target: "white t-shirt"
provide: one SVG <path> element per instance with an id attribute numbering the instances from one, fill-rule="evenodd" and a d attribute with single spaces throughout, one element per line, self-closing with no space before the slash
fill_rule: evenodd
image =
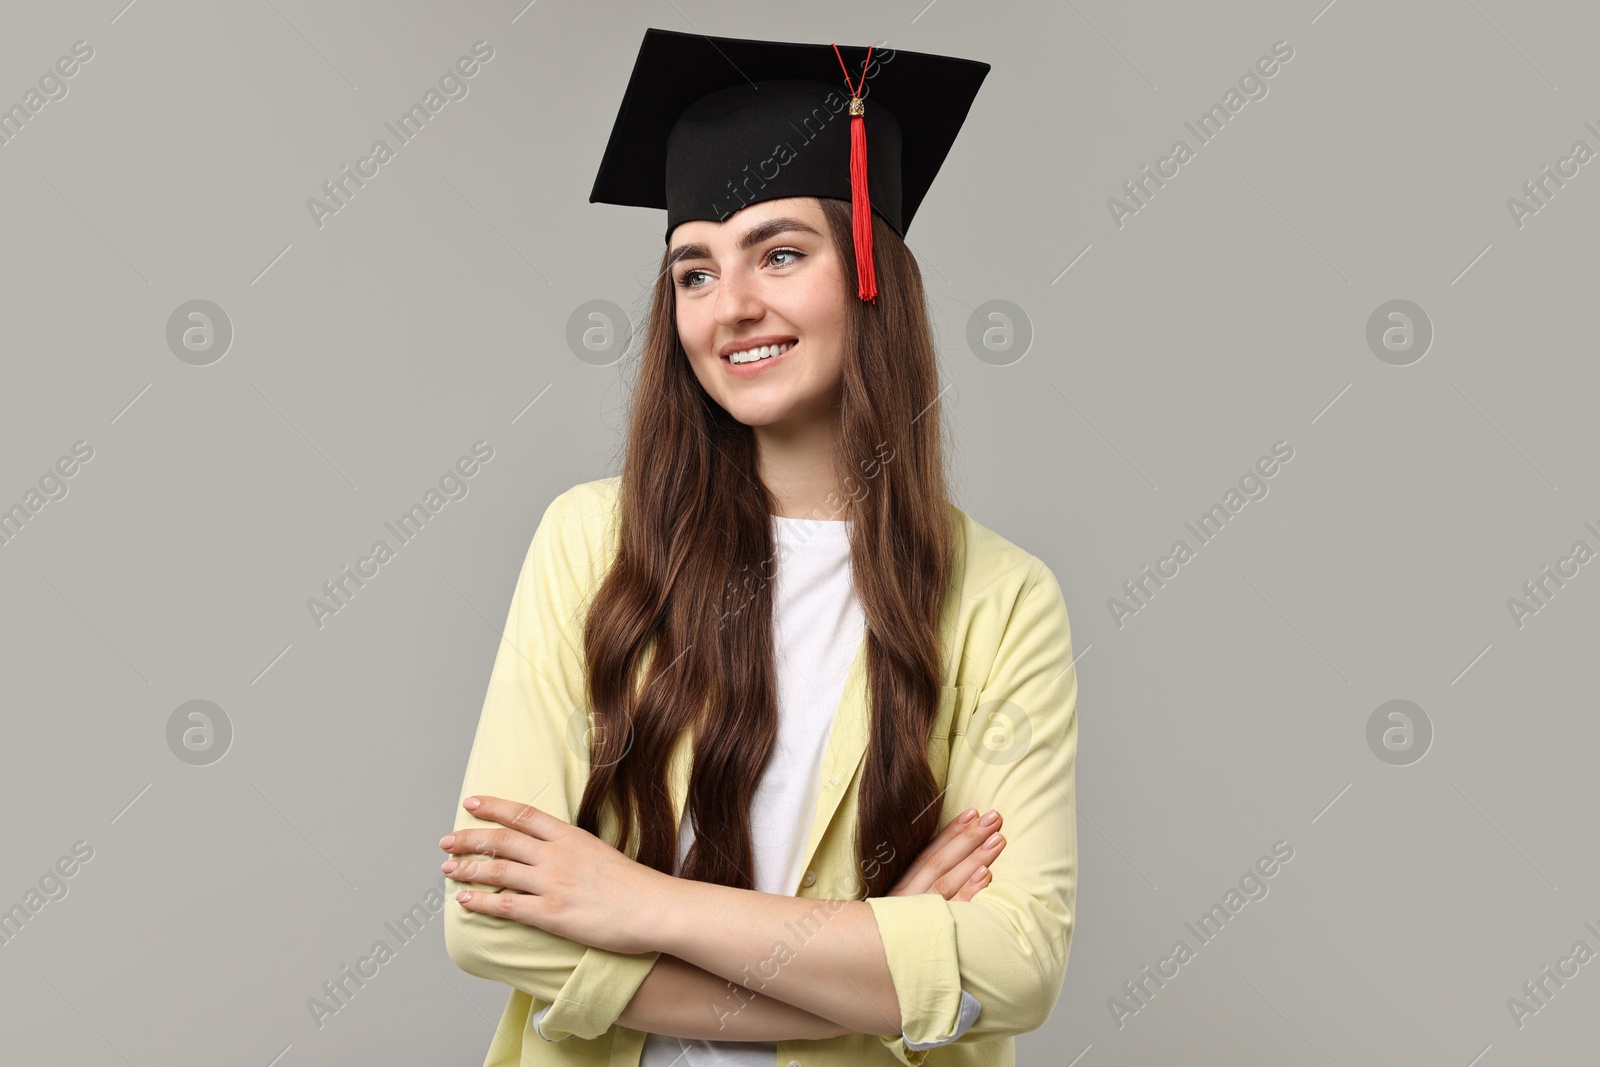
<path id="1" fill-rule="evenodd" d="M 773 516 L 775 544 L 773 614 L 779 729 L 774 750 L 753 797 L 750 816 L 757 892 L 793 896 L 803 872 L 799 869 L 815 812 L 821 765 L 847 676 L 864 632 L 864 618 L 851 578 L 848 520 L 812 520 Z M 699 1041 L 652 1033 L 646 1038 L 640 1067 L 774 1067 L 777 1042 Z M 679 870 L 693 841 L 692 819 L 686 809 L 679 840 Z"/>

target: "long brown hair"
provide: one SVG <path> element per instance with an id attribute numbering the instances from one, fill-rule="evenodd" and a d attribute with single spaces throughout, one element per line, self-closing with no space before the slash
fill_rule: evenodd
<path id="1" fill-rule="evenodd" d="M 754 792 L 775 745 L 778 723 L 772 623 L 773 497 L 757 476 L 755 437 L 704 391 L 677 336 L 672 279 L 665 254 L 655 287 L 632 400 L 620 486 L 619 550 L 590 606 L 583 638 L 589 693 L 596 717 L 590 775 L 576 824 L 597 835 L 604 803 L 614 803 L 621 839 L 612 844 L 628 854 L 637 820 L 639 863 L 674 874 L 678 842 L 666 785 L 667 763 L 684 729 L 695 730 L 687 804 L 696 835 L 680 876 L 738 888 L 755 889 L 749 813 Z M 861 898 L 885 894 L 937 829 L 939 788 L 925 755 L 944 666 L 938 622 L 953 566 L 955 532 L 947 496 L 935 350 L 920 271 L 904 241 L 879 218 L 873 217 L 878 294 L 875 306 L 858 300 L 849 202 L 819 199 L 845 275 L 847 317 L 835 465 L 849 500 L 852 579 L 865 617 L 871 730 L 860 789 L 855 849 Z M 650 662 L 641 684 L 631 681 L 645 659 Z"/>

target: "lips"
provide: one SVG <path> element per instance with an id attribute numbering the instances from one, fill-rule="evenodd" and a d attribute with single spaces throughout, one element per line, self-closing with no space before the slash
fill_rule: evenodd
<path id="1" fill-rule="evenodd" d="M 721 356 L 721 361 L 728 372 L 734 377 L 747 378 L 762 374 L 770 371 L 787 360 L 798 349 L 798 341 L 790 339 L 773 347 L 784 349 L 776 354 L 742 363 L 733 363 L 727 354 Z M 749 347 L 734 347 L 733 352 L 751 351 Z"/>
<path id="2" fill-rule="evenodd" d="M 796 343 L 798 339 L 791 335 L 761 335 L 730 342 L 722 347 L 718 355 L 725 359 L 734 354 L 764 347 L 772 347 Z"/>
<path id="3" fill-rule="evenodd" d="M 732 363 L 741 365 L 784 354 L 790 346 L 789 342 L 772 345 L 765 345 L 731 353 L 726 358 Z"/>

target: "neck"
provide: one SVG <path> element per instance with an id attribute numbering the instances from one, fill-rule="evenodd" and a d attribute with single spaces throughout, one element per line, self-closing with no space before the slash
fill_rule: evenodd
<path id="1" fill-rule="evenodd" d="M 788 518 L 822 520 L 843 520 L 851 518 L 850 498 L 841 485 L 834 467 L 833 452 L 838 433 L 837 421 L 828 423 L 814 423 L 798 428 L 759 426 L 754 428 L 757 446 L 759 478 L 775 497 L 776 514 Z"/>

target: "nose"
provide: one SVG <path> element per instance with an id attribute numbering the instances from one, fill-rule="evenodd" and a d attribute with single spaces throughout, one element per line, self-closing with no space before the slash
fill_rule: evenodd
<path id="1" fill-rule="evenodd" d="M 715 298 L 714 317 L 719 324 L 730 327 L 760 319 L 764 314 L 764 307 L 754 282 L 739 271 L 727 271 L 719 281 Z"/>

